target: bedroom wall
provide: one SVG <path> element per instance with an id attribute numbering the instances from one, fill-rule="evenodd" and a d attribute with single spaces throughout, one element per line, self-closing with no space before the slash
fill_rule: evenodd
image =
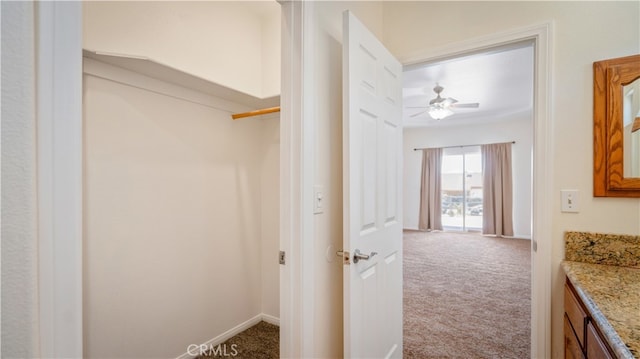
<path id="1" fill-rule="evenodd" d="M 422 152 L 412 150 L 415 148 L 452 146 L 517 141 L 512 146 L 513 180 L 513 204 L 514 236 L 521 238 L 531 238 L 531 203 L 532 129 L 532 116 L 531 111 L 510 117 L 502 121 L 480 125 L 452 126 L 428 128 L 405 128 L 404 133 L 404 194 L 403 198 L 404 208 L 404 229 L 418 229 L 420 183 L 422 160 Z"/>
<path id="2" fill-rule="evenodd" d="M 201 344 L 263 313 L 278 317 L 278 266 L 277 262 L 278 228 L 278 116 L 231 121 L 230 111 L 244 111 L 245 107 L 120 69 L 88 60 L 84 82 L 85 152 L 84 295 L 84 356 L 88 358 L 142 358 L 175 357 L 185 353 L 189 344 Z"/>
<path id="3" fill-rule="evenodd" d="M 83 48 L 93 50 L 143 56 L 228 87 L 261 98 L 280 95 L 280 5 L 275 1 L 157 1 L 89 1 L 83 3 L 84 31 Z"/>
<path id="4" fill-rule="evenodd" d="M 453 43 L 549 21 L 553 21 L 552 48 L 553 56 L 550 70 L 552 74 L 551 115 L 552 136 L 549 157 L 551 161 L 553 189 L 552 225 L 553 238 L 552 257 L 552 353 L 552 357 L 563 357 L 562 317 L 564 275 L 559 265 L 564 255 L 563 233 L 567 230 L 595 231 L 636 235 L 640 234 L 640 200 L 627 198 L 594 198 L 592 174 L 593 159 L 592 114 L 592 62 L 600 60 L 640 53 L 640 2 L 606 1 L 601 2 L 385 2 L 384 7 L 384 41 L 392 53 L 402 59 Z M 581 208 L 578 214 L 560 213 L 560 189 L 576 189 L 580 191 Z"/>

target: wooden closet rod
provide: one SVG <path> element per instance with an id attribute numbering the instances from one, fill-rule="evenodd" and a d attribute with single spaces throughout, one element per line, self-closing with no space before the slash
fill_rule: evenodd
<path id="1" fill-rule="evenodd" d="M 255 116 L 272 113 L 276 112 L 280 112 L 280 108 L 281 107 L 277 106 L 275 107 L 267 108 L 243 113 L 233 114 L 231 116 L 233 120 L 236 120 L 242 118 Z"/>
<path id="2" fill-rule="evenodd" d="M 449 146 L 439 147 L 442 148 L 461 148 L 466 147 L 481 146 L 485 144 L 474 144 L 472 145 L 465 145 Z M 429 148 L 414 148 L 414 151 L 422 150 L 424 149 L 439 148 L 437 147 L 431 147 Z M 517 142 L 513 141 L 510 141 L 512 142 L 503 142 L 506 143 L 510 143 L 514 144 Z"/>

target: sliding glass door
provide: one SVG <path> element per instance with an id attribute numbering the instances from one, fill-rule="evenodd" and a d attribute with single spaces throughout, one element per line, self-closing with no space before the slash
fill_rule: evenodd
<path id="1" fill-rule="evenodd" d="M 482 184 L 482 166 L 480 150 L 479 146 L 444 148 L 441 177 L 442 203 L 442 223 L 445 230 L 482 231 L 482 197 L 483 193 Z"/>

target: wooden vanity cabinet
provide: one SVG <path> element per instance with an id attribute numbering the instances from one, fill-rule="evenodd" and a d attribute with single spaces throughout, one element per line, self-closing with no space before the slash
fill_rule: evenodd
<path id="1" fill-rule="evenodd" d="M 585 358 L 583 353 L 582 348 L 575 334 L 568 318 L 565 313 L 564 322 L 564 327 L 565 359 L 581 359 Z"/>
<path id="2" fill-rule="evenodd" d="M 586 339 L 587 343 L 586 350 L 586 356 L 589 358 L 607 359 L 611 359 L 616 358 L 610 352 L 605 343 L 597 331 L 595 327 L 592 323 L 588 323 L 587 330 L 587 335 Z"/>
<path id="3" fill-rule="evenodd" d="M 565 283 L 564 300 L 565 313 L 564 318 L 565 323 L 564 327 L 565 345 L 565 358 L 585 358 L 585 331 L 588 317 L 584 309 L 582 304 L 575 294 L 569 282 Z"/>
<path id="4" fill-rule="evenodd" d="M 565 358 L 578 359 L 615 359 L 616 357 L 609 348 L 596 327 L 592 319 L 587 313 L 585 306 L 575 292 L 575 290 L 567 278 L 565 285 L 564 302 L 565 309 L 564 322 L 564 328 Z"/>

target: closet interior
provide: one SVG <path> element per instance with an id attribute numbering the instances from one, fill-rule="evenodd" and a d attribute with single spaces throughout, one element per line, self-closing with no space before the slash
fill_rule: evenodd
<path id="1" fill-rule="evenodd" d="M 84 158 L 84 265 L 83 293 L 84 358 L 196 357 L 193 345 L 213 346 L 262 321 L 279 325 L 279 109 L 280 47 L 280 6 L 274 1 L 252 2 L 83 2 L 84 71 L 83 78 Z M 232 114 L 248 115 L 233 121 Z"/>

